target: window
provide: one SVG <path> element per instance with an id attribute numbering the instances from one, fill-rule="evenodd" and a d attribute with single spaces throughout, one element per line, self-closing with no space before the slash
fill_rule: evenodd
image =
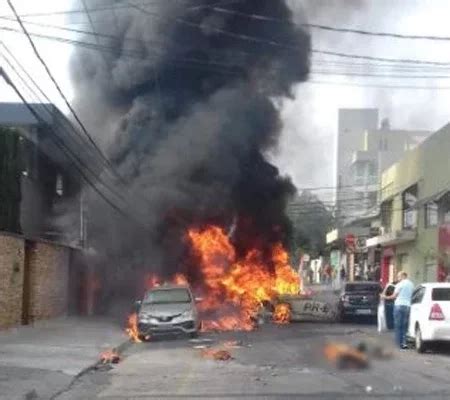
<path id="1" fill-rule="evenodd" d="M 187 303 L 191 302 L 191 297 L 189 291 L 186 289 L 179 288 L 181 289 L 172 289 L 152 290 L 147 293 L 144 299 L 143 304 L 160 304 L 183 303 Z"/>
<path id="2" fill-rule="evenodd" d="M 381 222 L 383 229 L 384 227 L 385 232 L 391 232 L 392 216 L 393 206 L 393 202 L 394 201 L 390 200 L 381 204 Z"/>
<path id="3" fill-rule="evenodd" d="M 448 192 L 444 195 L 443 195 L 439 201 L 438 214 L 439 212 L 439 223 L 444 224 L 450 224 L 450 192 Z"/>
<path id="4" fill-rule="evenodd" d="M 354 284 L 346 284 L 345 288 L 345 292 L 367 292 L 371 291 L 379 293 L 380 289 L 380 285 L 377 283 L 367 283 L 362 284 L 356 283 Z"/>
<path id="5" fill-rule="evenodd" d="M 414 185 L 404 191 L 402 197 L 403 221 L 403 229 L 415 229 L 417 226 L 417 210 L 416 205 L 418 192 L 417 185 Z"/>
<path id="6" fill-rule="evenodd" d="M 432 291 L 432 301 L 450 301 L 450 288 L 433 288 Z"/>
<path id="7" fill-rule="evenodd" d="M 431 201 L 425 204 L 425 227 L 434 227 L 438 225 L 438 206 L 436 202 Z"/>
<path id="8" fill-rule="evenodd" d="M 418 304 L 422 302 L 425 292 L 425 287 L 421 286 L 421 287 L 416 288 L 413 293 L 411 301 L 411 304 Z"/>

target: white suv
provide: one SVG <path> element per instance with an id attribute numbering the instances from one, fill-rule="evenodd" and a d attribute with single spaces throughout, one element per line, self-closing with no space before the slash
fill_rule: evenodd
<path id="1" fill-rule="evenodd" d="M 416 350 L 420 353 L 424 352 L 432 342 L 439 341 L 450 341 L 450 283 L 424 283 L 415 288 L 413 293 L 411 306 L 408 332 L 408 336 L 415 341 Z"/>

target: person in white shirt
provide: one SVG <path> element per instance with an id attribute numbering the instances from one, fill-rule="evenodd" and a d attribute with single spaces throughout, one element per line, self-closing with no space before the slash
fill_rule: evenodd
<path id="1" fill-rule="evenodd" d="M 383 296 L 384 299 L 390 300 L 395 299 L 394 306 L 394 326 L 397 345 L 402 349 L 407 349 L 406 339 L 406 335 L 409 319 L 411 300 L 414 288 L 414 284 L 408 279 L 407 273 L 402 271 L 397 274 L 398 282 L 395 287 L 394 293 L 389 296 Z"/>

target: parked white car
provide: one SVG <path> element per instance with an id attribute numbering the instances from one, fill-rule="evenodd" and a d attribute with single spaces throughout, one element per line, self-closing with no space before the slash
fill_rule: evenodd
<path id="1" fill-rule="evenodd" d="M 413 293 L 408 331 L 408 336 L 414 340 L 416 349 L 420 354 L 428 348 L 431 343 L 439 341 L 450 341 L 450 283 L 425 283 L 416 287 Z"/>

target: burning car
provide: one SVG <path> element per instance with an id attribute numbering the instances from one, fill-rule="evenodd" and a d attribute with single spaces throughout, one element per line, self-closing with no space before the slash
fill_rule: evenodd
<path id="1" fill-rule="evenodd" d="M 201 299 L 195 299 L 189 286 L 185 284 L 181 285 L 177 284 L 169 284 L 152 288 L 146 292 L 142 301 L 136 302 L 139 308 L 137 316 L 137 328 L 139 337 L 141 340 L 156 334 L 177 333 L 182 334 L 186 334 L 192 337 L 197 336 L 200 326 L 196 304 Z"/>

